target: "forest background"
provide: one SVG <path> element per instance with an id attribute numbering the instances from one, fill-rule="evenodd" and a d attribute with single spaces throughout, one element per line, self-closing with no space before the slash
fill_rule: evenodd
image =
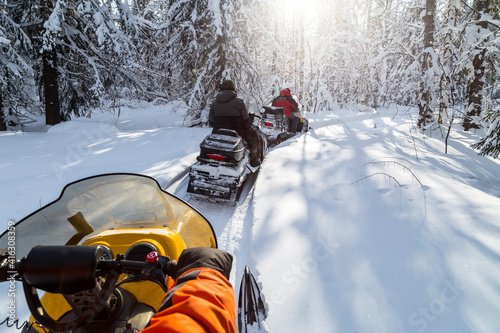
<path id="1" fill-rule="evenodd" d="M 236 82 L 239 95 L 246 101 L 251 112 L 266 104 L 286 86 L 299 96 L 305 110 L 313 112 L 333 111 L 348 106 L 375 108 L 392 104 L 418 108 L 418 118 L 414 121 L 426 135 L 440 135 L 445 140 L 452 124 L 461 124 L 466 131 L 477 131 L 479 141 L 474 146 L 479 153 L 497 158 L 500 152 L 500 2 L 496 0 L 153 0 L 0 0 L 0 130 L 6 130 L 10 115 L 22 120 L 44 115 L 48 126 L 76 117 L 90 117 L 93 109 L 116 111 L 129 99 L 152 101 L 158 104 L 181 99 L 188 105 L 184 126 L 206 125 L 209 104 L 217 92 L 222 79 L 230 78 Z"/>

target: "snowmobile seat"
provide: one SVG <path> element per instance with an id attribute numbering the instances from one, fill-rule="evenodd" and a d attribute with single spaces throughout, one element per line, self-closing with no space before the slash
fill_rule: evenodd
<path id="1" fill-rule="evenodd" d="M 220 157 L 219 163 L 224 164 L 236 164 L 243 159 L 246 149 L 244 140 L 240 137 L 236 131 L 228 129 L 219 129 L 214 133 L 210 134 L 204 139 L 200 145 L 200 154 L 197 158 L 198 161 L 205 162 L 215 162 L 214 156 Z"/>
<path id="2" fill-rule="evenodd" d="M 239 134 L 234 130 L 222 128 L 220 128 L 214 133 L 217 134 L 218 134 L 230 136 L 239 137 Z"/>
<path id="3" fill-rule="evenodd" d="M 284 109 L 281 107 L 267 106 L 263 106 L 264 110 L 264 114 L 282 115 L 284 115 Z"/>

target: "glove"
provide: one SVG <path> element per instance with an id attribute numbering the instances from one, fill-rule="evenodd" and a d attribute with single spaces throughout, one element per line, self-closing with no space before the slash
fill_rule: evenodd
<path id="1" fill-rule="evenodd" d="M 204 247 L 184 249 L 176 264 L 171 263 L 168 269 L 168 274 L 174 279 L 169 286 L 168 290 L 158 311 L 151 319 L 149 326 L 140 332 L 148 333 L 165 332 L 237 332 L 236 325 L 236 307 L 234 291 L 228 280 L 232 264 L 232 256 L 228 253 L 214 248 Z"/>
<path id="2" fill-rule="evenodd" d="M 232 255 L 226 252 L 215 248 L 203 247 L 199 247 L 195 248 L 190 248 L 183 251 L 177 262 L 171 261 L 167 267 L 167 274 L 172 278 L 176 279 L 184 273 L 192 269 L 199 268 L 211 268 L 223 274 L 226 279 L 229 279 L 230 274 L 232 267 L 232 262 L 233 258 Z"/>

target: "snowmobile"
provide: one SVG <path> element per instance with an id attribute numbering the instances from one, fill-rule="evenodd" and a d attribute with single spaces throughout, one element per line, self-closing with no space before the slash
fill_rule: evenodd
<path id="1" fill-rule="evenodd" d="M 285 141 L 299 133 L 308 132 L 309 128 L 308 120 L 301 114 L 301 110 L 299 109 L 300 110 L 296 110 L 292 113 L 299 118 L 299 122 L 297 126 L 297 129 L 295 133 L 287 132 L 283 132 L 278 134 L 276 140 L 276 145 L 277 145 Z"/>
<path id="2" fill-rule="evenodd" d="M 254 167 L 250 166 L 250 154 L 247 143 L 236 131 L 228 129 L 219 129 L 214 133 L 207 135 L 200 145 L 200 153 L 197 157 L 197 162 L 190 168 L 188 188 L 186 192 L 190 193 L 191 198 L 215 202 L 235 205 L 240 193 L 242 186 L 249 174 L 257 171 L 259 167 Z M 265 136 L 253 122 L 255 115 L 251 114 L 252 122 L 257 137 L 253 138 L 261 145 L 260 157 L 263 162 L 267 149 L 267 141 Z"/>
<path id="3" fill-rule="evenodd" d="M 177 260 L 184 249 L 194 247 L 217 247 L 217 240 L 212 226 L 201 213 L 180 199 L 163 191 L 157 181 L 150 177 L 132 174 L 108 174 L 92 177 L 71 183 L 64 188 L 59 198 L 12 225 L 0 237 L 0 261 L 0 282 L 21 280 L 26 300 L 31 316 L 22 326 L 16 321 L 3 320 L 4 324 L 17 327 L 28 333 L 45 332 L 137 332 L 145 327 L 159 308 L 166 291 L 165 276 L 170 260 Z M 243 304 L 239 316 L 242 322 L 259 315 L 253 301 L 249 303 L 245 295 L 241 295 Z M 43 297 L 39 297 L 37 289 L 44 291 Z M 252 298 L 259 299 L 260 295 L 254 294 Z"/>
<path id="4" fill-rule="evenodd" d="M 263 106 L 260 110 L 262 115 L 261 126 L 262 132 L 265 134 L 270 146 L 273 146 L 279 144 L 279 138 L 282 133 L 287 133 L 289 128 L 289 123 L 288 119 L 285 115 L 282 107 L 267 106 Z"/>
<path id="5" fill-rule="evenodd" d="M 262 116 L 261 127 L 267 138 L 270 146 L 278 145 L 279 144 L 296 135 L 289 132 L 289 123 L 288 119 L 285 115 L 282 107 L 266 106 L 262 106 L 260 110 Z M 295 94 L 291 97 L 296 101 L 299 108 L 292 113 L 300 119 L 297 128 L 296 133 L 307 132 L 309 128 L 309 124 L 307 118 L 302 115 L 302 105 Z"/>

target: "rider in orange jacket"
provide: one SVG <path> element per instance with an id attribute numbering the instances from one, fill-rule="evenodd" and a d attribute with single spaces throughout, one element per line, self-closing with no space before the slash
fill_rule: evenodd
<path id="1" fill-rule="evenodd" d="M 232 256 L 228 253 L 217 249 L 200 247 L 201 248 L 192 248 L 184 250 L 179 258 L 177 265 L 171 265 L 169 269 L 168 291 L 159 310 L 152 318 L 148 327 L 140 332 L 144 333 L 171 332 L 237 332 L 236 325 L 236 305 L 234 291 L 228 280 L 232 265 Z"/>

